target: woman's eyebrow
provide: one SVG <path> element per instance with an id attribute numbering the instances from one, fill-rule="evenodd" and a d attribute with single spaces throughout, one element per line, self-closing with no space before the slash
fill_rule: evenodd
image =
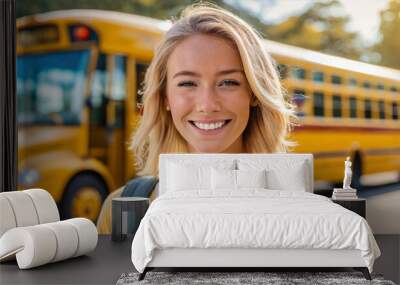
<path id="1" fill-rule="evenodd" d="M 178 72 L 172 77 L 175 78 L 179 76 L 193 76 L 200 77 L 200 74 L 199 74 L 195 72 L 189 71 L 184 71 L 186 70 Z"/>
<path id="2" fill-rule="evenodd" d="M 218 72 L 217 75 L 225 75 L 233 73 L 243 73 L 244 75 L 244 71 L 241 69 L 230 69 L 226 70 L 223 70 Z"/>
<path id="3" fill-rule="evenodd" d="M 184 71 L 180 71 L 175 74 L 174 74 L 173 78 L 175 78 L 179 76 L 191 76 L 200 77 L 200 74 L 197 73 L 192 71 L 182 70 Z M 218 72 L 217 71 L 217 75 L 225 75 L 233 73 L 243 73 L 244 75 L 244 71 L 241 69 L 228 69 L 226 70 L 222 70 Z"/>

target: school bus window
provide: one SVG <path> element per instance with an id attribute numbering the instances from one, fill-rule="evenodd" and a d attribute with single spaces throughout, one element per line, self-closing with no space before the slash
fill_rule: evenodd
<path id="1" fill-rule="evenodd" d="M 340 76 L 336 75 L 332 75 L 331 78 L 331 83 L 338 85 L 341 84 L 342 80 L 342 78 Z"/>
<path id="2" fill-rule="evenodd" d="M 113 57 L 113 68 L 111 76 L 112 80 L 111 81 L 112 84 L 111 89 L 111 99 L 113 100 L 114 108 L 115 113 L 113 126 L 121 129 L 124 125 L 125 119 L 125 113 L 124 100 L 126 97 L 126 68 L 127 60 L 126 56 L 121 55 L 117 55 Z"/>
<path id="3" fill-rule="evenodd" d="M 314 116 L 319 116 L 323 117 L 324 115 L 324 94 L 320 92 L 314 92 L 313 95 L 313 106 Z"/>
<path id="4" fill-rule="evenodd" d="M 324 73 L 319 71 L 314 71 L 312 74 L 312 80 L 315 82 L 324 82 Z"/>
<path id="5" fill-rule="evenodd" d="M 377 84 L 376 88 L 378 89 L 376 90 L 384 90 L 385 89 L 383 84 Z"/>
<path id="6" fill-rule="evenodd" d="M 304 105 L 306 97 L 305 96 L 305 91 L 302 89 L 295 89 L 293 93 L 292 101 L 295 105 L 297 108 L 297 112 L 295 113 L 299 116 L 305 116 L 305 112 L 302 109 Z"/>
<path id="7" fill-rule="evenodd" d="M 357 116 L 357 99 L 354 97 L 349 97 L 349 101 L 350 117 L 352 118 L 356 118 Z"/>
<path id="8" fill-rule="evenodd" d="M 342 115 L 342 98 L 338 95 L 334 95 L 332 96 L 333 104 L 333 117 L 341 117 Z"/>
<path id="9" fill-rule="evenodd" d="M 349 86 L 353 86 L 353 87 L 357 86 L 357 80 L 353 78 L 350 78 L 348 82 L 349 84 Z"/>
<path id="10" fill-rule="evenodd" d="M 17 115 L 18 124 L 35 125 L 78 125 L 81 123 L 84 98 L 84 94 L 86 74 L 89 63 L 90 53 L 88 50 L 71 50 L 69 51 L 61 51 L 42 53 L 20 55 L 17 59 L 17 97 L 18 103 L 24 106 Z"/>
<path id="11" fill-rule="evenodd" d="M 366 99 L 364 102 L 364 116 L 367 120 L 368 119 L 372 118 L 372 106 L 371 101 L 370 99 Z"/>
<path id="12" fill-rule="evenodd" d="M 390 89 L 391 92 L 395 92 L 395 94 L 398 90 L 395 86 L 391 86 Z"/>
<path id="13" fill-rule="evenodd" d="M 57 43 L 59 40 L 59 31 L 57 25 L 48 24 L 43 25 L 37 25 L 25 28 L 18 29 L 17 36 L 17 44 L 20 46 L 32 46 L 42 44 L 46 44 Z"/>
<path id="14" fill-rule="evenodd" d="M 126 56 L 117 55 L 113 57 L 113 63 L 114 61 L 112 73 L 111 79 L 112 77 L 111 99 L 116 100 L 123 100 L 126 96 L 126 63 L 127 61 Z"/>
<path id="15" fill-rule="evenodd" d="M 278 64 L 277 68 L 280 76 L 280 80 L 281 78 L 282 80 L 287 78 L 288 74 L 288 66 L 284 64 Z"/>
<path id="16" fill-rule="evenodd" d="M 108 80 L 107 67 L 107 55 L 103 53 L 100 53 L 97 60 L 96 68 L 94 72 L 92 80 L 91 93 L 91 102 L 90 121 L 92 125 L 104 126 L 106 122 L 106 118 L 105 116 L 106 112 L 105 107 L 106 109 L 107 85 Z"/>
<path id="17" fill-rule="evenodd" d="M 398 120 L 399 116 L 398 115 L 398 104 L 395 102 L 393 102 L 392 105 L 392 119 L 394 120 Z"/>
<path id="18" fill-rule="evenodd" d="M 363 87 L 366 89 L 370 89 L 371 87 L 371 83 L 367 81 L 364 81 L 363 83 Z"/>
<path id="19" fill-rule="evenodd" d="M 304 80 L 306 76 L 306 72 L 305 69 L 298 67 L 292 67 L 292 77 L 296 79 L 303 80 Z"/>
<path id="20" fill-rule="evenodd" d="M 137 63 L 136 66 L 136 75 L 137 91 L 136 106 L 138 111 L 142 108 L 143 104 L 143 99 L 142 88 L 144 87 L 143 84 L 145 76 L 146 71 L 148 67 L 148 64 L 142 63 Z"/>
<path id="21" fill-rule="evenodd" d="M 381 119 L 385 119 L 385 106 L 384 101 L 380 101 L 378 102 L 379 114 L 379 118 Z"/>

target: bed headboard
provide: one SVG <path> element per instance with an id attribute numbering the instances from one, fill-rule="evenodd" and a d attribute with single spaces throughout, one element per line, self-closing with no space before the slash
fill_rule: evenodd
<path id="1" fill-rule="evenodd" d="M 286 154 L 282 153 L 276 154 L 249 154 L 245 153 L 235 154 L 216 153 L 210 154 L 197 154 L 169 153 L 167 154 L 160 154 L 159 161 L 159 190 L 160 194 L 166 193 L 168 182 L 168 176 L 167 171 L 171 164 L 180 164 L 189 167 L 207 167 L 224 164 L 225 165 L 234 165 L 235 169 L 242 169 L 246 170 L 257 169 L 266 169 L 272 173 L 275 183 L 282 183 L 281 189 L 286 187 L 291 189 L 283 189 L 286 190 L 291 190 L 293 185 L 301 191 L 313 192 L 313 154 Z"/>

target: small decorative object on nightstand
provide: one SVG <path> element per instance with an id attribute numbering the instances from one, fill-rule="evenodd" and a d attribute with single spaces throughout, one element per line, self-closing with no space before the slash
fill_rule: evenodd
<path id="1" fill-rule="evenodd" d="M 357 189 L 351 188 L 350 183 L 351 183 L 352 175 L 352 169 L 351 171 L 352 162 L 350 161 L 350 157 L 347 157 L 345 163 L 344 161 L 345 167 L 344 171 L 343 188 L 334 188 L 333 194 L 332 195 L 332 199 L 342 199 L 344 200 L 357 199 Z"/>
<path id="2" fill-rule="evenodd" d="M 128 235 L 134 236 L 139 225 L 147 210 L 149 206 L 149 198 L 137 197 L 119 197 L 112 199 L 112 241 L 121 241 L 125 240 Z"/>
<path id="3" fill-rule="evenodd" d="M 364 218 L 366 218 L 366 199 L 361 198 L 357 198 L 355 199 L 332 199 L 333 202 L 338 204 L 345 208 L 350 210 L 358 214 Z"/>
<path id="4" fill-rule="evenodd" d="M 351 169 L 352 163 L 349 156 L 344 163 L 345 166 L 344 171 L 343 188 L 334 188 L 332 196 L 332 201 L 356 213 L 365 218 L 366 218 L 366 199 L 361 199 L 357 197 L 357 189 L 351 188 L 350 184 L 352 177 L 352 171 Z"/>

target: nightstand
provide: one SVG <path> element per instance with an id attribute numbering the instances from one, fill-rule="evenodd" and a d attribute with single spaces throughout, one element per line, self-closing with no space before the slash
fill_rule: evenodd
<path id="1" fill-rule="evenodd" d="M 350 210 L 358 214 L 364 218 L 366 218 L 366 199 L 361 198 L 355 199 L 334 199 L 330 198 L 333 202 L 338 204 L 345 208 Z"/>
<path id="2" fill-rule="evenodd" d="M 138 228 L 140 223 L 146 212 L 149 206 L 149 198 L 137 197 L 117 197 L 112 199 L 112 240 L 117 242 L 125 240 L 128 236 L 133 238 Z"/>

